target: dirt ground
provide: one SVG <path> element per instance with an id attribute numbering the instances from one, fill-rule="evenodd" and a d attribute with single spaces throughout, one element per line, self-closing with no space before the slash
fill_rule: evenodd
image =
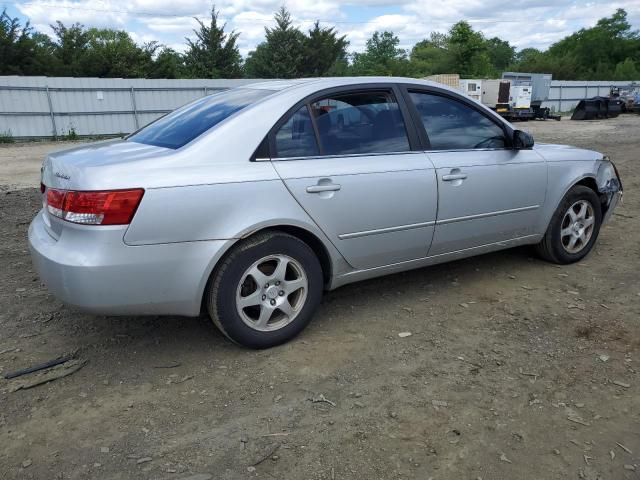
<path id="1" fill-rule="evenodd" d="M 560 268 L 535 259 L 528 248 L 516 249 L 348 286 L 327 294 L 314 321 L 302 335 L 287 345 L 266 351 L 248 351 L 231 344 L 204 319 L 170 318 L 104 318 L 78 313 L 52 298 L 39 282 L 31 266 L 26 243 L 26 230 L 40 203 L 36 189 L 4 186 L 0 192 L 0 370 L 4 373 L 75 351 L 86 366 L 68 377 L 26 390 L 12 390 L 35 375 L 13 380 L 0 379 L 0 478 L 7 479 L 336 479 L 640 479 L 640 193 L 640 115 L 615 119 L 589 122 L 556 121 L 519 123 L 540 141 L 573 144 L 602 151 L 616 161 L 626 189 L 624 203 L 603 230 L 595 251 L 581 263 Z M 37 185 L 39 164 L 44 150 L 61 144 L 0 147 L 0 157 L 31 158 L 29 171 L 9 176 L 8 167 L 0 165 L 0 176 L 7 185 Z"/>
<path id="2" fill-rule="evenodd" d="M 82 142 L 43 142 L 20 143 L 0 145 L 0 185 L 4 189 L 38 187 L 40 182 L 40 167 L 46 154 L 57 151 L 70 148 Z"/>

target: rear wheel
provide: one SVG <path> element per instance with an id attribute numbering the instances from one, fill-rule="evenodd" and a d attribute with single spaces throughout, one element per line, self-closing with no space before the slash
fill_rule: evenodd
<path id="1" fill-rule="evenodd" d="M 321 264 L 309 246 L 297 238 L 280 232 L 266 232 L 245 240 L 235 246 L 216 271 L 208 287 L 206 301 L 208 312 L 214 322 L 225 335 L 235 342 L 251 348 L 267 348 L 286 342 L 302 331 L 310 321 L 321 299 L 323 284 Z"/>
<path id="2" fill-rule="evenodd" d="M 546 233 L 542 240 L 537 246 L 537 250 L 540 256 L 546 260 L 560 264 L 566 264 L 578 261 L 585 257 L 592 249 L 598 236 L 602 220 L 601 204 L 597 195 L 592 189 L 579 185 L 573 187 L 565 196 L 554 214 Z"/>

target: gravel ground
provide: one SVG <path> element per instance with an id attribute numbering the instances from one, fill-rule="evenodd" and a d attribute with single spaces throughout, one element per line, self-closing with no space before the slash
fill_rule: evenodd
<path id="1" fill-rule="evenodd" d="M 569 143 L 602 151 L 616 160 L 626 188 L 624 203 L 603 231 L 594 252 L 579 264 L 559 268 L 533 258 L 529 249 L 516 249 L 348 286 L 327 294 L 315 320 L 301 336 L 287 345 L 266 351 L 247 351 L 229 343 L 205 319 L 169 318 L 106 318 L 83 314 L 61 305 L 42 288 L 31 266 L 26 243 L 27 226 L 40 205 L 37 190 L 11 187 L 37 184 L 37 170 L 45 145 L 0 147 L 1 158 L 33 158 L 21 168 L 0 165 L 0 259 L 0 372 L 5 373 L 75 351 L 86 365 L 74 374 L 39 387 L 13 391 L 35 375 L 0 382 L 0 479 L 242 479 L 246 478 L 287 479 L 640 479 L 640 287 L 639 150 L 640 115 L 588 122 L 531 122 L 519 125 L 531 131 L 538 141 Z"/>
<path id="2" fill-rule="evenodd" d="M 35 187 L 39 186 L 40 180 L 40 167 L 44 158 L 47 153 L 68 149 L 80 144 L 82 142 L 71 142 L 67 141 L 53 142 L 43 142 L 38 142 L 7 144 L 0 144 L 0 185 L 6 189 Z"/>

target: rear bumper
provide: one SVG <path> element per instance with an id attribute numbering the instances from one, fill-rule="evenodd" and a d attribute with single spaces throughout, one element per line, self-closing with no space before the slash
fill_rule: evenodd
<path id="1" fill-rule="evenodd" d="M 32 260 L 41 279 L 53 295 L 65 303 L 93 313 L 108 315 L 164 315 L 168 314 L 196 316 L 200 313 L 202 295 L 208 278 L 215 264 L 226 250 L 230 241 L 220 240 L 152 245 L 128 246 L 122 241 L 126 227 L 101 228 L 80 226 L 73 226 L 65 229 L 57 241 L 46 231 L 41 211 L 30 224 L 28 236 Z"/>

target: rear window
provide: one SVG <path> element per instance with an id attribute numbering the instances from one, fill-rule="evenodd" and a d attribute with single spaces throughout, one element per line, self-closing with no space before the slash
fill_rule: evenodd
<path id="1" fill-rule="evenodd" d="M 168 114 L 129 136 L 126 140 L 145 144 L 174 149 L 180 148 L 230 116 L 263 98 L 274 93 L 272 90 L 243 88 L 239 88 L 204 97 L 182 107 Z"/>

